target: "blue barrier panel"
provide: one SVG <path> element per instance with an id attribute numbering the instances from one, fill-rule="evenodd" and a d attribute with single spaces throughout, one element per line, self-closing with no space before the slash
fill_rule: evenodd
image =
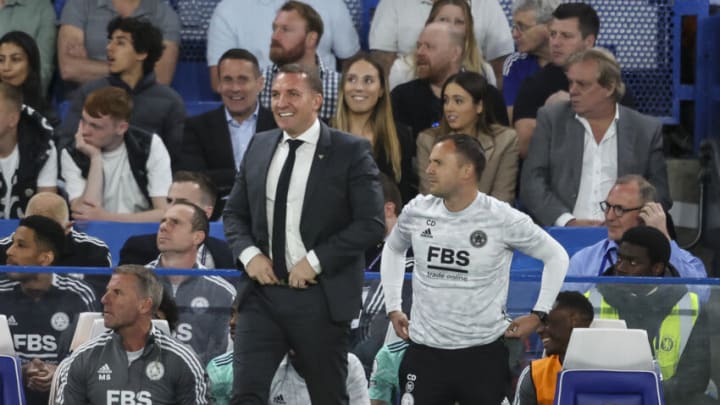
<path id="1" fill-rule="evenodd" d="M 131 236 L 156 233 L 159 225 L 155 223 L 129 223 L 94 221 L 79 221 L 74 224 L 75 229 L 100 239 L 108 245 L 114 265 L 119 261 L 119 253 L 126 240 Z M 570 256 L 585 247 L 593 244 L 607 237 L 607 230 L 601 227 L 581 228 L 549 227 L 546 231 L 565 248 Z M 513 271 L 538 272 L 542 268 L 540 262 L 519 252 L 515 252 L 512 264 Z M 18 220 L 0 220 L 0 237 L 11 234 L 17 227 Z M 224 240 L 224 230 L 221 222 L 210 222 L 210 236 Z"/>
<path id="2" fill-rule="evenodd" d="M 696 79 L 695 108 L 695 149 L 698 150 L 703 139 L 712 138 L 720 141 L 720 114 L 720 67 L 720 33 L 720 14 L 712 17 L 701 18 L 698 22 L 698 38 Z"/>

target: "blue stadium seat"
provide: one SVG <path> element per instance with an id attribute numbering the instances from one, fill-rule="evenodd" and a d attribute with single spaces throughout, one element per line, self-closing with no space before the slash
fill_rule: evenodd
<path id="1" fill-rule="evenodd" d="M 192 117 L 206 112 L 218 108 L 222 103 L 219 101 L 188 101 L 185 103 L 186 115 L 188 117 Z"/>
<path id="2" fill-rule="evenodd" d="M 607 237 L 607 229 L 603 227 L 547 227 L 547 232 L 561 244 L 566 250 L 570 258 L 578 251 L 599 241 Z M 514 271 L 526 270 L 531 271 L 535 271 L 542 266 L 541 262 L 526 255 L 520 252 L 516 252 L 513 258 L 512 267 Z"/>
<path id="3" fill-rule="evenodd" d="M 558 376 L 554 405 L 598 405 L 611 403 L 618 405 L 659 405 L 664 403 L 660 376 L 653 358 L 646 331 L 638 329 L 594 328 L 576 328 L 572 332 L 563 364 L 563 370 Z"/>
<path id="4" fill-rule="evenodd" d="M 209 71 L 206 62 L 200 62 L 181 61 L 177 65 L 171 86 L 180 94 L 185 102 L 204 101 L 218 101 L 220 97 L 212 91 L 209 76 Z"/>
<path id="5" fill-rule="evenodd" d="M 4 405 L 25 405 L 25 401 L 22 378 L 21 365 L 19 359 L 15 356 L 2 354 L 0 357 L 0 402 Z"/>
<path id="6" fill-rule="evenodd" d="M 657 375 L 651 371 L 565 370 L 559 374 L 554 403 L 556 405 L 601 405 L 605 404 L 624 405 L 659 405 L 663 404 L 661 384 Z"/>
<path id="7" fill-rule="evenodd" d="M 362 0 L 362 8 L 361 13 L 362 19 L 359 34 L 362 49 L 369 50 L 369 32 L 372 19 L 379 0 Z"/>
<path id="8" fill-rule="evenodd" d="M 53 1 L 53 5 L 56 15 L 57 19 L 59 20 L 66 0 L 55 0 Z"/>

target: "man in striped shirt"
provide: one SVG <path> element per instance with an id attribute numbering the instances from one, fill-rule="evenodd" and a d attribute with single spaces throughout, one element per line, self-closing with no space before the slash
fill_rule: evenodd
<path id="1" fill-rule="evenodd" d="M 14 347 L 21 360 L 27 403 L 47 403 L 49 387 L 59 359 L 59 338 L 71 325 L 79 312 L 95 311 L 96 305 L 96 297 L 89 285 L 82 281 L 68 276 L 45 273 L 11 272 L 7 272 L 7 279 L 0 280 L 0 313 L 6 315 L 13 338 Z M 42 216 L 29 216 L 22 219 L 12 238 L 12 244 L 7 250 L 7 259 L 5 263 L 9 266 L 55 266 L 63 249 L 65 237 L 63 228 L 53 220 Z"/>
<path id="2" fill-rule="evenodd" d="M 109 330 L 80 346 L 58 368 L 58 384 L 55 397 L 55 405 L 89 404 L 94 405 L 128 404 L 145 405 L 207 405 L 206 379 L 202 367 L 191 349 L 152 326 L 152 318 L 160 303 L 163 289 L 162 285 L 151 269 L 136 264 L 116 267 L 102 299 L 104 324 Z"/>

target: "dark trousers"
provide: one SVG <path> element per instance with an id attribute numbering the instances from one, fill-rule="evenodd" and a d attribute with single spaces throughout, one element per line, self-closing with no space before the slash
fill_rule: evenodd
<path id="1" fill-rule="evenodd" d="M 461 349 L 450 350 L 433 348 L 411 342 L 400 365 L 399 378 L 402 404 L 427 405 L 451 405 L 457 403 L 461 405 L 499 405 L 504 397 L 509 376 L 508 361 L 508 351 L 501 338 L 493 343 Z"/>
<path id="2" fill-rule="evenodd" d="M 290 349 L 294 350 L 301 374 L 305 379 L 313 405 L 329 405 L 348 404 L 348 396 L 346 388 L 347 370 L 347 350 L 349 338 L 349 322 L 335 322 L 331 320 L 326 299 L 321 287 L 317 285 L 304 290 L 275 286 L 264 287 L 256 285 L 240 306 L 236 325 L 233 394 L 231 404 L 249 404 L 266 405 L 273 377 L 282 358 Z"/>

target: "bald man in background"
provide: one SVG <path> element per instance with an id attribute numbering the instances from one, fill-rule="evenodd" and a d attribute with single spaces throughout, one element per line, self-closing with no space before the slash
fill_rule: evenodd
<path id="1" fill-rule="evenodd" d="M 66 201 L 57 194 L 49 192 L 40 192 L 31 198 L 26 209 L 25 216 L 38 215 L 52 219 L 64 228 L 66 236 L 66 241 L 61 253 L 54 266 L 91 267 L 111 267 L 111 256 L 107 244 L 98 239 L 73 229 L 72 223 L 69 219 L 69 210 Z M 103 295 L 110 276 L 96 275 L 83 277 L 90 284 L 98 297 Z M 6 252 L 12 243 L 12 234 L 0 240 L 0 263 L 5 263 L 7 258 Z"/>

